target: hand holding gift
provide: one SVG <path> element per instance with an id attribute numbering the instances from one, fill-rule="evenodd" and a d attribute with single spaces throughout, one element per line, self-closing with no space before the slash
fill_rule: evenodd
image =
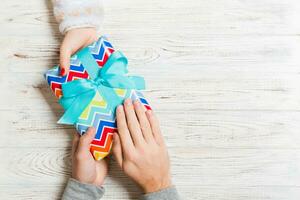
<path id="1" fill-rule="evenodd" d="M 146 111 L 137 99 L 133 104 L 131 99 L 126 99 L 124 106 L 120 105 L 117 109 L 117 117 L 118 133 L 114 133 L 114 143 L 113 152 L 117 162 L 124 172 L 139 185 L 141 186 L 145 193 L 150 193 L 159 191 L 167 188 L 172 187 L 170 169 L 170 163 L 166 145 L 165 145 L 158 120 L 151 110 Z"/>
<path id="2" fill-rule="evenodd" d="M 85 134 L 81 138 L 75 131 L 74 135 L 72 149 L 72 178 L 82 183 L 87 184 L 91 184 L 96 186 L 101 187 L 108 172 L 108 162 L 109 162 L 108 158 L 103 159 L 99 161 L 94 160 L 94 159 L 90 152 L 90 144 L 94 138 L 96 133 L 94 128 L 89 128 Z"/>
<path id="3" fill-rule="evenodd" d="M 70 61 L 70 57 L 80 49 L 83 48 L 96 41 L 97 39 L 96 29 L 92 27 L 87 27 L 89 28 L 78 28 L 69 30 L 65 35 L 62 43 L 60 49 L 60 74 L 61 76 L 65 76 L 69 71 Z"/>

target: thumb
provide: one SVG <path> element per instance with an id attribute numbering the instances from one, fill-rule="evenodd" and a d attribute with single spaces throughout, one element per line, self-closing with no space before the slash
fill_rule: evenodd
<path id="1" fill-rule="evenodd" d="M 69 73 L 70 64 L 70 60 L 71 56 L 75 53 L 85 45 L 85 41 L 77 38 L 74 38 L 74 34 L 72 33 L 67 33 L 64 39 L 60 48 L 60 67 L 61 71 L 60 75 L 62 76 L 67 75 L 68 71 Z"/>
<path id="2" fill-rule="evenodd" d="M 80 138 L 78 133 L 76 132 L 74 132 L 74 134 L 72 144 L 72 148 L 71 152 L 72 158 L 74 157 L 75 153 L 77 150 L 78 145 L 79 141 Z"/>
<path id="3" fill-rule="evenodd" d="M 95 128 L 92 127 L 91 126 L 83 136 L 82 135 L 79 141 L 78 148 L 78 152 L 84 153 L 82 152 L 88 152 L 89 154 L 90 146 L 90 145 L 94 138 L 96 133 Z"/>

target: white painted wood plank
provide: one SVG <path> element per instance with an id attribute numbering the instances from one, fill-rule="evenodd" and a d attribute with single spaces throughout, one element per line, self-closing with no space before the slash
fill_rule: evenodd
<path id="1" fill-rule="evenodd" d="M 134 0 L 112 0 L 105 2 L 106 16 L 103 32 L 107 34 L 115 46 L 125 52 L 129 59 L 131 72 L 145 76 L 148 87 L 146 94 L 160 119 L 165 137 L 170 150 L 173 167 L 172 172 L 180 193 L 188 199 L 255 200 L 295 200 L 300 198 L 299 172 L 300 154 L 299 150 L 300 90 L 299 36 L 300 26 L 298 22 L 300 4 L 298 0 L 229 0 L 142 1 Z M 29 0 L 25 2 L 5 0 L 0 4 L 0 62 L 0 89 L 2 93 L 0 101 L 0 199 L 59 199 L 66 180 L 70 173 L 69 153 L 71 136 L 73 128 L 55 124 L 62 111 L 42 78 L 43 72 L 58 62 L 60 35 L 53 17 L 49 1 Z M 115 163 L 112 163 L 110 175 L 106 182 L 107 191 L 104 199 L 137 199 L 141 192 L 118 169 Z"/>
<path id="2" fill-rule="evenodd" d="M 187 146 L 191 148 L 200 147 L 206 148 L 239 149 L 300 149 L 299 145 L 300 141 L 299 135 L 300 123 L 300 112 L 246 111 L 203 111 L 199 110 L 193 111 L 185 111 L 176 108 L 172 111 L 159 111 L 157 114 L 161 120 L 161 124 L 163 133 L 166 138 L 168 146 L 173 147 L 182 147 Z M 7 148 L 17 143 L 19 148 L 40 147 L 46 147 L 53 148 L 58 147 L 62 148 L 69 144 L 74 130 L 73 126 L 64 126 L 55 124 L 57 119 L 51 111 L 45 112 L 21 112 L 17 113 L 10 111 L 2 112 L 3 116 L 9 119 L 1 122 L 1 127 L 13 134 L 0 134 L 0 146 Z"/>
<path id="3" fill-rule="evenodd" d="M 146 94 L 154 106 L 160 110 L 170 110 L 177 107 L 181 109 L 190 110 L 198 109 L 201 110 L 256 110 L 291 111 L 300 110 L 300 74 L 295 72 L 263 72 L 259 71 L 255 72 L 239 71 L 222 71 L 218 73 L 214 70 L 198 70 L 197 74 L 187 70 L 182 70 L 179 77 L 177 70 L 168 73 L 165 67 L 161 68 L 161 74 L 151 74 L 147 72 L 141 72 L 143 69 L 133 70 L 136 74 L 144 74 L 148 86 Z M 3 73 L 3 77 L 0 78 L 0 88 L 7 98 L 0 101 L 4 102 L 0 106 L 0 110 L 19 110 L 25 107 L 30 110 L 61 110 L 56 99 L 48 87 L 41 73 L 14 73 L 13 77 L 8 73 Z M 15 90 L 5 90 L 9 87 L 16 88 Z M 30 99 L 30 101 L 24 103 L 24 98 Z M 167 72 L 162 72 L 163 68 Z M 180 104 L 177 103 L 180 99 Z"/>
<path id="4" fill-rule="evenodd" d="M 286 150 L 252 149 L 228 151 L 222 149 L 204 148 L 199 147 L 191 149 L 184 148 L 170 148 L 171 158 L 173 165 L 173 174 L 178 188 L 188 197 L 197 196 L 201 197 L 201 190 L 195 189 L 206 187 L 211 188 L 215 187 L 221 189 L 221 194 L 225 192 L 220 188 L 225 187 L 233 189 L 233 194 L 247 191 L 234 192 L 234 188 L 250 188 L 250 191 L 256 188 L 260 193 L 263 188 L 276 188 L 280 187 L 293 189 L 294 188 L 299 188 L 299 163 L 300 155 L 299 150 Z M 19 148 L 23 151 L 10 151 L 1 155 L 2 160 L 1 171 L 6 171 L 0 175 L 0 184 L 2 188 L 13 187 L 17 190 L 25 186 L 39 191 L 48 185 L 52 187 L 58 187 L 54 194 L 58 194 L 69 175 L 70 166 L 69 155 L 70 148 Z M 114 161 L 111 166 L 112 170 L 108 179 L 105 185 L 108 188 L 107 193 L 108 198 L 112 196 L 117 199 L 123 198 L 127 198 L 130 194 L 136 197 L 140 194 L 136 187 L 118 168 Z M 279 193 L 275 192 L 268 194 L 278 198 Z M 263 194 L 253 194 L 262 198 Z M 130 192 L 128 195 L 125 191 L 126 187 Z M 300 195 L 300 190 L 293 193 Z M 248 197 L 251 197 L 250 192 Z"/>

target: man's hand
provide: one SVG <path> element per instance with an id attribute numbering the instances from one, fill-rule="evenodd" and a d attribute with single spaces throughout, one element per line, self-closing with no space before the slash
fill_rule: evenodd
<path id="1" fill-rule="evenodd" d="M 119 106 L 117 109 L 117 119 L 118 133 L 114 133 L 114 137 L 113 152 L 119 166 L 123 169 L 126 174 L 142 187 L 145 193 L 151 193 L 171 186 L 170 163 L 168 154 L 160 129 L 158 121 L 156 117 L 151 110 L 146 111 L 143 105 L 137 100 L 132 104 L 132 99 L 127 99 L 124 104 L 124 106 Z"/>
<path id="2" fill-rule="evenodd" d="M 90 151 L 90 144 L 94 138 L 95 134 L 95 128 L 89 128 L 87 132 L 82 136 L 80 137 L 78 133 L 75 133 L 74 135 L 72 151 L 72 177 L 82 183 L 92 184 L 98 186 L 102 186 L 103 183 L 108 171 L 108 164 L 106 158 L 99 161 L 95 161 Z"/>
<path id="3" fill-rule="evenodd" d="M 80 49 L 85 47 L 94 42 L 97 40 L 97 36 L 95 28 L 75 28 L 77 29 L 72 29 L 67 32 L 64 38 L 60 48 L 60 72 L 61 76 L 63 76 L 67 74 L 69 70 L 70 64 L 70 57 Z"/>

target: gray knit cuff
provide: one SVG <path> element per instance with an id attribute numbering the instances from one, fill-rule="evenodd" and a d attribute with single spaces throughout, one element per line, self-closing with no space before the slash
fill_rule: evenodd
<path id="1" fill-rule="evenodd" d="M 105 191 L 103 187 L 99 187 L 95 186 L 96 185 L 82 183 L 72 178 L 71 177 L 68 181 L 68 182 L 62 197 L 62 200 L 83 200 L 92 199 L 97 200 L 101 198 L 104 194 L 104 190 Z"/>
<path id="2" fill-rule="evenodd" d="M 180 200 L 179 194 L 178 193 L 175 187 L 170 187 L 156 192 L 150 193 L 144 195 L 139 199 L 144 200 Z"/>

